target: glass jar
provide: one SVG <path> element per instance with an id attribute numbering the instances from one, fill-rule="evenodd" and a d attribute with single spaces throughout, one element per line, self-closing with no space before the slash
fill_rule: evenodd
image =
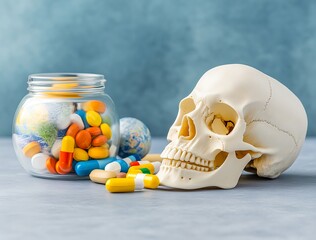
<path id="1" fill-rule="evenodd" d="M 79 174 L 76 170 L 76 165 L 80 162 L 94 163 L 92 160 L 103 160 L 116 156 L 119 144 L 119 124 L 114 104 L 110 96 L 104 93 L 105 83 L 104 75 L 88 74 L 72 74 L 64 73 L 58 74 L 48 74 L 34 74 L 29 76 L 28 81 L 28 88 L 29 92 L 21 101 L 15 115 L 13 125 L 13 145 L 19 161 L 23 168 L 33 176 L 45 178 L 76 179 L 87 178 L 87 174 Z"/>

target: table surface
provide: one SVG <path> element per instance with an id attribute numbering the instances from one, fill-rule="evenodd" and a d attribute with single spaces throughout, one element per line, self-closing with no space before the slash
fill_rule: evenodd
<path id="1" fill-rule="evenodd" d="M 190 191 L 175 190 L 162 188 L 155 190 L 146 190 L 132 193 L 112 194 L 106 191 L 103 185 L 93 183 L 88 180 L 74 181 L 51 180 L 36 178 L 28 175 L 20 166 L 15 156 L 10 138 L 0 138 L 0 239 L 78 239 L 93 239 L 100 236 L 104 239 L 119 238 L 140 239 L 191 239 L 196 237 L 212 239 L 275 239 L 315 239 L 316 231 L 316 138 L 308 138 L 300 155 L 292 167 L 275 180 L 266 180 L 250 174 L 243 174 L 236 188 L 231 190 L 209 189 Z M 154 139 L 151 152 L 155 153 L 159 152 L 164 148 L 166 141 L 162 139 Z"/>

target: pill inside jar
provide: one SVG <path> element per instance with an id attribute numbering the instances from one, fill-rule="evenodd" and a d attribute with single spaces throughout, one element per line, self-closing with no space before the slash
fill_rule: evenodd
<path id="1" fill-rule="evenodd" d="M 108 94 L 104 92 L 105 84 L 105 80 L 103 75 L 91 74 L 66 74 L 38 74 L 30 75 L 28 81 L 28 88 L 29 92 L 22 100 L 16 112 L 13 124 L 13 143 L 17 157 L 23 168 L 32 175 L 45 178 L 79 179 L 83 176 L 78 176 L 74 170 L 77 163 L 83 161 L 99 160 L 116 156 L 119 143 L 119 125 L 114 103 Z"/>

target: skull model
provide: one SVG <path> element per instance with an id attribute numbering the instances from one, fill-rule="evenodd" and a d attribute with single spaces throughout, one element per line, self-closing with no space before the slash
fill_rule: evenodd
<path id="1" fill-rule="evenodd" d="M 206 72 L 199 81 L 189 96 L 181 100 L 177 117 L 170 129 L 167 137 L 170 142 L 161 154 L 163 162 L 158 175 L 162 185 L 184 189 L 194 189 L 208 187 L 232 188 L 236 186 L 243 170 L 254 172 L 260 177 L 275 178 L 292 165 L 297 157 L 305 139 L 307 128 L 307 117 L 303 106 L 299 99 L 287 88 L 278 81 L 259 71 L 249 66 L 237 64 L 218 66 Z"/>

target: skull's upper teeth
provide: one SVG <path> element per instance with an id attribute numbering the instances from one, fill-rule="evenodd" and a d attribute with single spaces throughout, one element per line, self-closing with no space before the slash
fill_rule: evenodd
<path id="1" fill-rule="evenodd" d="M 186 153 L 188 152 L 184 151 L 183 151 L 181 155 L 180 160 L 184 161 L 185 159 Z"/>
<path id="2" fill-rule="evenodd" d="M 179 149 L 174 156 L 175 161 L 176 160 L 179 160 L 181 155 L 181 150 Z"/>
<path id="3" fill-rule="evenodd" d="M 171 159 L 173 159 L 175 154 L 176 154 L 177 149 L 175 148 L 173 148 L 168 154 L 168 158 Z"/>
<path id="4" fill-rule="evenodd" d="M 164 159 L 163 164 L 167 166 L 169 166 L 186 169 L 191 169 L 193 170 L 206 172 L 214 169 L 214 161 L 212 160 L 206 160 L 194 155 L 193 153 L 185 151 L 181 149 L 173 148 L 164 148 L 166 149 L 162 152 L 161 157 Z"/>
<path id="5" fill-rule="evenodd" d="M 191 154 L 192 153 L 188 152 L 185 158 L 185 161 L 189 162 L 191 155 Z"/>
<path id="6" fill-rule="evenodd" d="M 195 162 L 195 157 L 192 153 L 191 159 L 190 157 L 190 162 L 193 163 Z"/>

